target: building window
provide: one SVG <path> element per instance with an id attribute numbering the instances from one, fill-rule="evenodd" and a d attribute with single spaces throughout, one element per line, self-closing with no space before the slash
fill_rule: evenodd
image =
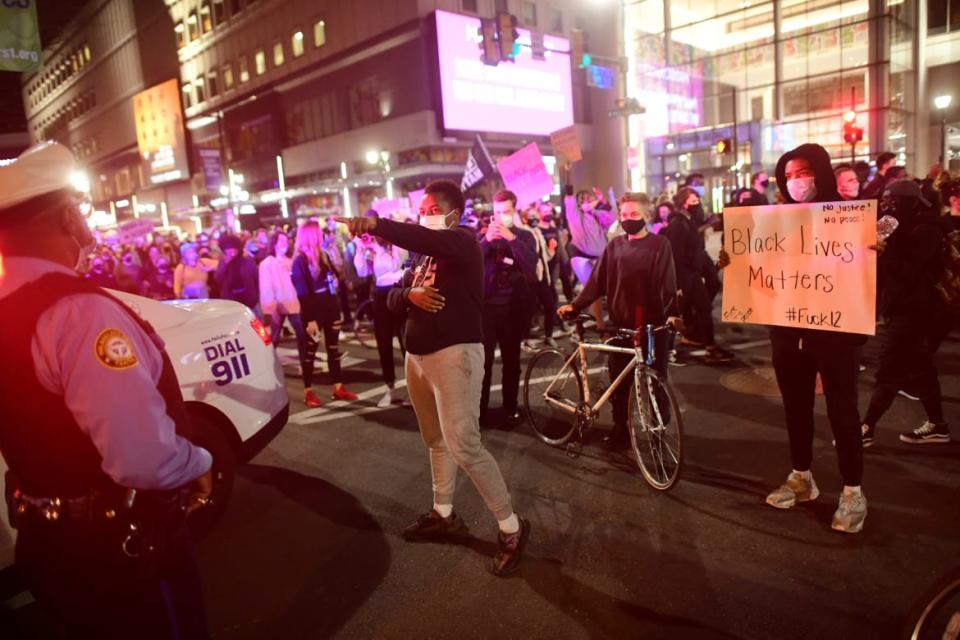
<path id="1" fill-rule="evenodd" d="M 200 10 L 200 20 L 202 33 L 209 33 L 213 28 L 213 19 L 209 0 L 202 3 Z"/>
<path id="2" fill-rule="evenodd" d="M 226 8 L 223 0 L 213 0 L 213 13 L 215 25 L 219 25 L 223 23 L 226 18 Z"/>
<path id="3" fill-rule="evenodd" d="M 232 88 L 234 84 L 234 80 L 233 69 L 232 64 L 228 63 L 222 67 L 222 76 L 223 80 L 224 90 L 228 90 Z"/>
<path id="4" fill-rule="evenodd" d="M 300 57 L 304 52 L 304 35 L 302 31 L 296 31 L 291 38 L 291 46 L 292 54 L 294 58 Z"/>
<path id="5" fill-rule="evenodd" d="M 549 24 L 549 29 L 554 32 L 559 33 L 563 33 L 563 19 L 562 10 L 555 8 L 548 8 Z"/>
<path id="6" fill-rule="evenodd" d="M 284 51 L 282 42 L 276 42 L 273 46 L 273 62 L 275 67 L 281 66 L 284 62 Z"/>
<path id="7" fill-rule="evenodd" d="M 196 104 L 199 104 L 205 101 L 204 80 L 202 76 L 194 80 L 194 88 Z"/>
<path id="8" fill-rule="evenodd" d="M 193 92 L 191 83 L 186 83 L 182 85 L 183 105 L 185 109 L 192 107 L 192 96 Z"/>
<path id="9" fill-rule="evenodd" d="M 258 49 L 255 54 L 255 71 L 257 76 L 263 75 L 266 70 L 266 62 L 265 53 L 263 49 Z"/>
<path id="10" fill-rule="evenodd" d="M 190 42 L 196 40 L 199 36 L 199 21 L 196 12 L 191 12 L 187 19 L 187 27 Z"/>
<path id="11" fill-rule="evenodd" d="M 217 96 L 219 93 L 218 73 L 215 69 L 208 74 L 207 83 L 209 96 L 211 99 Z"/>
<path id="12" fill-rule="evenodd" d="M 241 9 L 241 5 L 240 0 L 230 0 L 230 12 L 232 17 L 240 13 Z"/>
<path id="13" fill-rule="evenodd" d="M 314 45 L 318 48 L 324 46 L 326 40 L 325 37 L 325 20 L 319 20 L 314 24 L 313 31 Z"/>
<path id="14" fill-rule="evenodd" d="M 90 62 L 91 58 L 91 51 L 89 45 L 84 45 L 83 50 L 84 57 L 86 62 Z"/>
<path id="15" fill-rule="evenodd" d="M 508 0 L 495 0 L 494 4 L 496 13 L 508 13 L 509 11 L 508 4 Z"/>
<path id="16" fill-rule="evenodd" d="M 239 59 L 239 82 L 242 84 L 248 81 L 250 77 L 248 67 L 248 63 L 246 54 Z"/>
<path id="17" fill-rule="evenodd" d="M 525 25 L 532 26 L 537 26 L 537 8 L 535 3 L 525 0 L 523 3 L 523 21 Z"/>
<path id="18" fill-rule="evenodd" d="M 474 13 L 478 13 L 477 0 L 462 0 L 462 10 L 467 11 Z"/>

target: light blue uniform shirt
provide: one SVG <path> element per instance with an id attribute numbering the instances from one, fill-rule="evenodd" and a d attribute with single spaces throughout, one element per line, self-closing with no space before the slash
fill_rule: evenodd
<path id="1" fill-rule="evenodd" d="M 102 471 L 122 487 L 162 490 L 181 487 L 208 471 L 212 463 L 211 454 L 176 434 L 174 421 L 167 415 L 165 401 L 157 388 L 162 369 L 162 341 L 157 345 L 117 302 L 100 295 L 86 293 L 69 296 L 56 302 L 39 316 L 31 347 L 35 373 L 41 385 L 49 392 L 62 397 L 82 431 L 87 434 L 102 457 Z M 52 272 L 75 275 L 73 271 L 50 261 L 35 258 L 7 256 L 3 260 L 3 274 L 0 278 L 0 300 L 26 284 Z M 108 366 L 97 352 L 97 345 L 106 330 L 123 354 L 125 367 Z"/>

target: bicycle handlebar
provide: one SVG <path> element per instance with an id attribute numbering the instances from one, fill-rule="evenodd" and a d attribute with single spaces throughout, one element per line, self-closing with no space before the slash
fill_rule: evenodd
<path id="1" fill-rule="evenodd" d="M 621 338 L 634 338 L 639 334 L 645 333 L 648 329 L 654 334 L 664 331 L 674 331 L 673 327 L 667 323 L 657 326 L 647 325 L 639 329 L 634 330 L 617 327 L 601 328 L 595 326 L 591 327 L 585 327 L 584 323 L 590 321 L 595 321 L 595 319 L 591 314 L 580 313 L 572 318 L 576 325 L 577 333 L 581 338 L 587 330 L 593 331 L 599 333 L 612 333 Z"/>

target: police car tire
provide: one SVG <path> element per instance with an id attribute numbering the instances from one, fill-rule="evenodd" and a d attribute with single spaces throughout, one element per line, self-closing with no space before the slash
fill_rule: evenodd
<path id="1" fill-rule="evenodd" d="M 211 496 L 211 504 L 195 512 L 188 517 L 188 524 L 192 537 L 196 540 L 206 537 L 224 514 L 232 494 L 236 472 L 237 462 L 236 452 L 227 437 L 216 424 L 204 417 L 193 414 L 190 419 L 193 430 L 192 442 L 210 452 L 213 458 L 213 492 Z"/>

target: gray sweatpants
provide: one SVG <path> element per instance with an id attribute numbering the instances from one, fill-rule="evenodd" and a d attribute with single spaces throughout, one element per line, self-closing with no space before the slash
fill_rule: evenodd
<path id="1" fill-rule="evenodd" d="M 429 449 L 435 504 L 453 504 L 458 466 L 464 470 L 497 520 L 504 520 L 513 513 L 510 496 L 497 463 L 481 442 L 479 427 L 479 404 L 481 385 L 484 372 L 484 353 L 482 343 L 454 345 L 427 355 L 415 355 L 407 352 L 405 363 L 406 380 L 409 393 L 418 421 L 421 435 Z"/>

